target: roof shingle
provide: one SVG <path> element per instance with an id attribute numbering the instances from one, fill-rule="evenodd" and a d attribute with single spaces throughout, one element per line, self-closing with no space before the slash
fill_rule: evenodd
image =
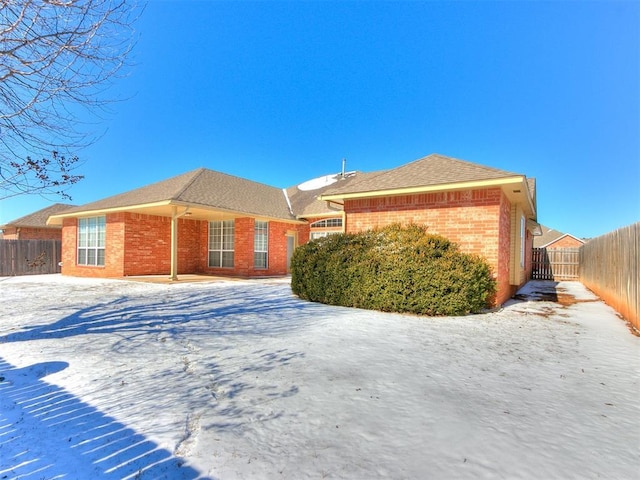
<path id="1" fill-rule="evenodd" d="M 353 184 L 337 186 L 325 192 L 327 195 L 368 192 L 390 190 L 465 182 L 496 179 L 521 175 L 514 173 L 497 169 L 437 154 L 432 154 L 427 156 L 393 169 L 374 173 L 367 178 Z"/>
<path id="2" fill-rule="evenodd" d="M 370 172 L 351 172 L 347 175 L 326 176 L 330 183 L 308 190 L 295 185 L 284 190 L 246 179 L 203 168 L 195 170 L 149 185 L 64 211 L 69 214 L 121 208 L 145 206 L 156 203 L 173 202 L 252 215 L 291 220 L 297 218 L 321 216 L 340 211 L 339 207 L 331 207 L 321 196 L 381 191 L 495 179 L 518 176 L 517 174 L 437 154 L 432 154 L 393 169 Z M 535 187 L 529 181 L 529 190 Z"/>
<path id="3" fill-rule="evenodd" d="M 175 177 L 77 207 L 65 213 L 71 213 L 129 207 L 167 201 L 182 202 L 205 207 L 217 208 L 261 216 L 265 216 L 286 219 L 293 218 L 281 189 L 208 169 L 200 168 Z"/>
<path id="4" fill-rule="evenodd" d="M 290 187 L 286 190 L 293 210 L 297 217 L 309 217 L 325 215 L 329 213 L 338 212 L 342 210 L 341 208 L 333 207 L 328 206 L 326 201 L 320 200 L 319 196 L 326 192 L 339 188 L 353 187 L 354 185 L 380 173 L 379 171 L 368 173 L 356 171 L 357 172 L 351 172 L 343 177 L 339 174 L 336 174 L 337 181 L 326 186 L 309 190 L 302 190 L 296 186 Z"/>
<path id="5" fill-rule="evenodd" d="M 47 228 L 52 226 L 46 224 L 47 220 L 50 216 L 68 211 L 75 207 L 74 205 L 57 203 L 37 211 L 9 222 L 7 224 L 0 226 L 0 228 L 13 227 Z M 55 226 L 52 228 L 59 228 Z"/>

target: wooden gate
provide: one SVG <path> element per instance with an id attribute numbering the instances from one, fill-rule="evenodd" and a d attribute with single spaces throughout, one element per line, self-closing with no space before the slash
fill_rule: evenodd
<path id="1" fill-rule="evenodd" d="M 572 247 L 570 248 L 555 248 L 550 249 L 544 248 L 533 248 L 532 271 L 532 279 L 549 280 L 579 280 L 579 247 Z"/>
<path id="2" fill-rule="evenodd" d="M 59 264 L 61 260 L 61 240 L 0 240 L 0 276 L 12 276 L 36 274 L 45 274 L 60 273 L 61 270 Z"/>

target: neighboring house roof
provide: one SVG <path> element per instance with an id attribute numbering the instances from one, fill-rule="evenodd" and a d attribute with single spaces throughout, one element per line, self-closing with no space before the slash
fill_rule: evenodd
<path id="1" fill-rule="evenodd" d="M 209 212 L 214 209 L 222 214 L 246 214 L 255 216 L 291 220 L 296 219 L 290 210 L 286 198 L 281 189 L 208 169 L 200 168 L 175 177 L 94 202 L 83 205 L 52 218 L 49 222 L 61 222 L 61 218 L 87 214 L 120 211 L 137 211 L 144 213 L 167 214 L 169 206 L 188 206 L 196 219 L 198 212 Z"/>
<path id="2" fill-rule="evenodd" d="M 574 236 L 570 234 L 564 233 L 550 228 L 543 225 L 540 225 L 542 231 L 542 235 L 534 237 L 533 242 L 533 248 L 544 248 L 551 244 L 555 243 L 565 237 L 571 237 L 584 245 L 585 241 Z"/>
<path id="3" fill-rule="evenodd" d="M 0 226 L 0 229 L 9 228 L 57 228 L 60 226 L 55 226 L 47 225 L 47 219 L 51 216 L 68 210 L 75 207 L 74 205 L 57 203 L 50 206 L 14 220 Z"/>

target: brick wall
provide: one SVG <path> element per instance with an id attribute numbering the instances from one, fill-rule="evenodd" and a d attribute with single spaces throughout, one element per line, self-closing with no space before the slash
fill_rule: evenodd
<path id="1" fill-rule="evenodd" d="M 254 238 L 255 218 L 235 218 L 235 237 L 234 268 L 209 268 L 208 263 L 208 222 L 204 222 L 205 226 L 200 233 L 200 260 L 199 271 L 208 274 L 236 276 L 246 277 L 283 275 L 287 274 L 287 234 L 296 234 L 299 243 L 308 241 L 308 226 L 274 221 L 268 221 L 268 268 L 254 268 Z"/>
<path id="2" fill-rule="evenodd" d="M 125 263 L 124 265 L 125 253 L 124 248 L 126 244 L 126 213 L 122 212 L 120 213 L 110 214 L 106 216 L 105 249 L 105 257 L 104 276 L 109 277 L 120 277 L 125 275 Z M 81 268 L 87 270 L 97 269 L 101 267 L 79 266 L 76 268 Z"/>
<path id="3" fill-rule="evenodd" d="M 554 242 L 550 243 L 546 248 L 576 248 L 580 247 L 585 243 L 575 238 L 568 235 L 562 237 Z"/>
<path id="4" fill-rule="evenodd" d="M 123 273 L 130 276 L 139 275 L 170 275 L 171 243 L 171 218 L 131 213 L 118 214 L 123 227 L 123 234 L 122 243 L 118 242 L 117 249 L 124 249 L 122 258 L 123 264 Z M 111 248 L 111 242 L 114 240 L 108 232 L 106 245 Z M 114 250 L 109 247 L 109 251 Z"/>
<path id="5" fill-rule="evenodd" d="M 349 233 L 380 227 L 393 223 L 426 225 L 430 233 L 442 235 L 459 244 L 464 252 L 480 254 L 491 265 L 498 282 L 497 304 L 502 303 L 514 293 L 509 280 L 513 207 L 499 188 L 409 195 L 392 197 L 349 200 L 345 201 L 345 229 Z M 122 212 L 106 215 L 105 266 L 76 266 L 77 234 L 77 219 L 64 219 L 62 230 L 63 249 L 62 258 L 62 273 L 68 275 L 102 277 L 120 277 L 128 275 L 170 275 L 171 218 Z M 178 274 L 197 273 L 236 276 L 259 276 L 282 275 L 287 274 L 287 235 L 295 235 L 298 245 L 308 242 L 310 229 L 308 224 L 292 224 L 274 221 L 269 221 L 269 252 L 267 269 L 254 269 L 254 218 L 245 217 L 235 219 L 235 263 L 233 268 L 208 268 L 208 222 L 182 218 L 178 219 Z M 527 252 L 531 245 L 532 237 L 527 233 Z M 528 254 L 526 269 L 530 273 L 531 263 Z"/>
<path id="6" fill-rule="evenodd" d="M 113 277 L 144 275 L 170 275 L 171 250 L 171 218 L 122 212 L 106 215 L 105 266 L 88 266 L 76 265 L 77 235 L 77 219 L 65 219 L 63 226 L 63 274 L 76 276 Z M 182 218 L 178 219 L 178 274 L 197 273 L 237 276 L 258 276 L 285 275 L 287 271 L 287 234 L 297 235 L 298 244 L 308 241 L 308 225 L 269 221 L 269 249 L 267 269 L 254 269 L 254 231 L 255 219 L 246 217 L 235 219 L 235 264 L 233 268 L 208 268 L 208 221 L 193 220 Z"/>
<path id="7" fill-rule="evenodd" d="M 61 228 L 48 228 L 26 227 L 9 227 L 4 229 L 2 238 L 9 240 L 46 240 L 50 239 L 55 240 L 62 240 L 62 232 Z"/>
<path id="8" fill-rule="evenodd" d="M 463 251 L 483 256 L 491 267 L 498 282 L 497 304 L 502 303 L 511 296 L 512 290 L 509 284 L 509 260 L 510 254 L 511 204 L 499 188 L 418 194 L 389 197 L 348 200 L 344 204 L 347 215 L 346 232 L 351 233 L 381 227 L 393 223 L 427 225 L 429 233 L 441 235 L 460 245 Z"/>
<path id="9" fill-rule="evenodd" d="M 123 261 L 123 267 L 124 275 L 169 275 L 171 271 L 171 218 L 131 213 L 123 213 L 125 246 Z M 177 274 L 192 273 L 197 273 L 200 263 L 198 256 L 201 237 L 200 232 L 207 227 L 207 222 L 182 218 L 178 218 L 178 237 Z"/>
<path id="10" fill-rule="evenodd" d="M 346 232 L 351 233 L 384 226 L 393 223 L 427 225 L 429 233 L 440 234 L 459 244 L 466 252 L 480 254 L 497 268 L 498 264 L 498 242 L 501 206 L 503 195 L 500 188 L 492 189 L 434 193 L 354 200 L 349 200 L 344 204 L 347 215 Z"/>
<path id="11" fill-rule="evenodd" d="M 105 266 L 88 266 L 76 265 L 77 231 L 77 219 L 65 219 L 63 226 L 63 262 L 62 273 L 68 275 L 98 277 L 116 277 L 142 275 L 170 275 L 171 239 L 171 218 L 122 212 L 106 215 Z M 178 228 L 179 245 L 178 252 L 178 273 L 196 273 L 200 261 L 193 253 L 197 255 L 200 231 L 207 223 L 183 219 L 178 219 Z"/>
<path id="12" fill-rule="evenodd" d="M 514 289 L 510 284 L 510 267 L 511 245 L 511 235 L 512 225 L 511 204 L 503 194 L 501 198 L 499 224 L 498 240 L 499 244 L 498 255 L 498 265 L 496 277 L 497 283 L 497 293 L 495 303 L 499 305 L 503 303 L 515 293 Z"/>
<path id="13" fill-rule="evenodd" d="M 310 227 L 308 223 L 306 224 L 300 225 L 296 225 L 296 230 L 298 238 L 298 242 L 297 245 L 301 245 L 307 243 L 310 239 Z"/>
<path id="14" fill-rule="evenodd" d="M 66 218 L 63 220 L 62 235 L 62 263 L 61 274 L 84 277 L 98 277 L 103 278 L 116 277 L 120 277 L 124 275 L 121 249 L 124 244 L 124 230 L 122 220 L 123 214 L 111 214 L 106 217 L 105 260 L 105 266 L 95 266 L 77 265 L 77 226 L 78 220 L 75 218 Z"/>

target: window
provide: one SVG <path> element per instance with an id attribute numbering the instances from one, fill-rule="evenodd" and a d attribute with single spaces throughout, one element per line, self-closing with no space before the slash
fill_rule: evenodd
<path id="1" fill-rule="evenodd" d="M 524 216 L 522 216 L 520 224 L 520 266 L 524 268 L 525 264 L 525 252 L 526 230 L 526 221 Z"/>
<path id="2" fill-rule="evenodd" d="M 81 218 L 78 222 L 78 238 L 77 265 L 98 266 L 104 266 L 105 262 L 105 241 L 106 223 L 104 215 L 99 217 Z"/>
<path id="3" fill-rule="evenodd" d="M 342 227 L 342 218 L 329 218 L 327 219 L 321 220 L 314 222 L 309 226 L 312 228 L 321 228 L 338 227 Z"/>
<path id="4" fill-rule="evenodd" d="M 339 233 L 341 232 L 329 232 L 323 231 L 325 232 L 311 232 L 310 235 L 310 239 L 312 240 L 326 237 L 329 235 Z"/>
<path id="5" fill-rule="evenodd" d="M 219 267 L 232 268 L 234 265 L 234 220 L 228 220 L 224 221 L 213 221 L 209 223 L 209 267 Z"/>
<path id="6" fill-rule="evenodd" d="M 268 265 L 267 258 L 268 260 L 268 222 L 264 221 L 255 221 L 254 246 L 254 267 L 265 269 Z"/>
<path id="7" fill-rule="evenodd" d="M 312 240 L 322 238 L 334 234 L 341 233 L 341 231 L 335 229 L 342 227 L 343 221 L 341 217 L 337 217 L 335 218 L 329 218 L 317 221 L 310 224 L 310 228 L 312 229 L 310 233 L 310 239 Z M 332 230 L 323 231 L 320 229 L 330 229 Z"/>

